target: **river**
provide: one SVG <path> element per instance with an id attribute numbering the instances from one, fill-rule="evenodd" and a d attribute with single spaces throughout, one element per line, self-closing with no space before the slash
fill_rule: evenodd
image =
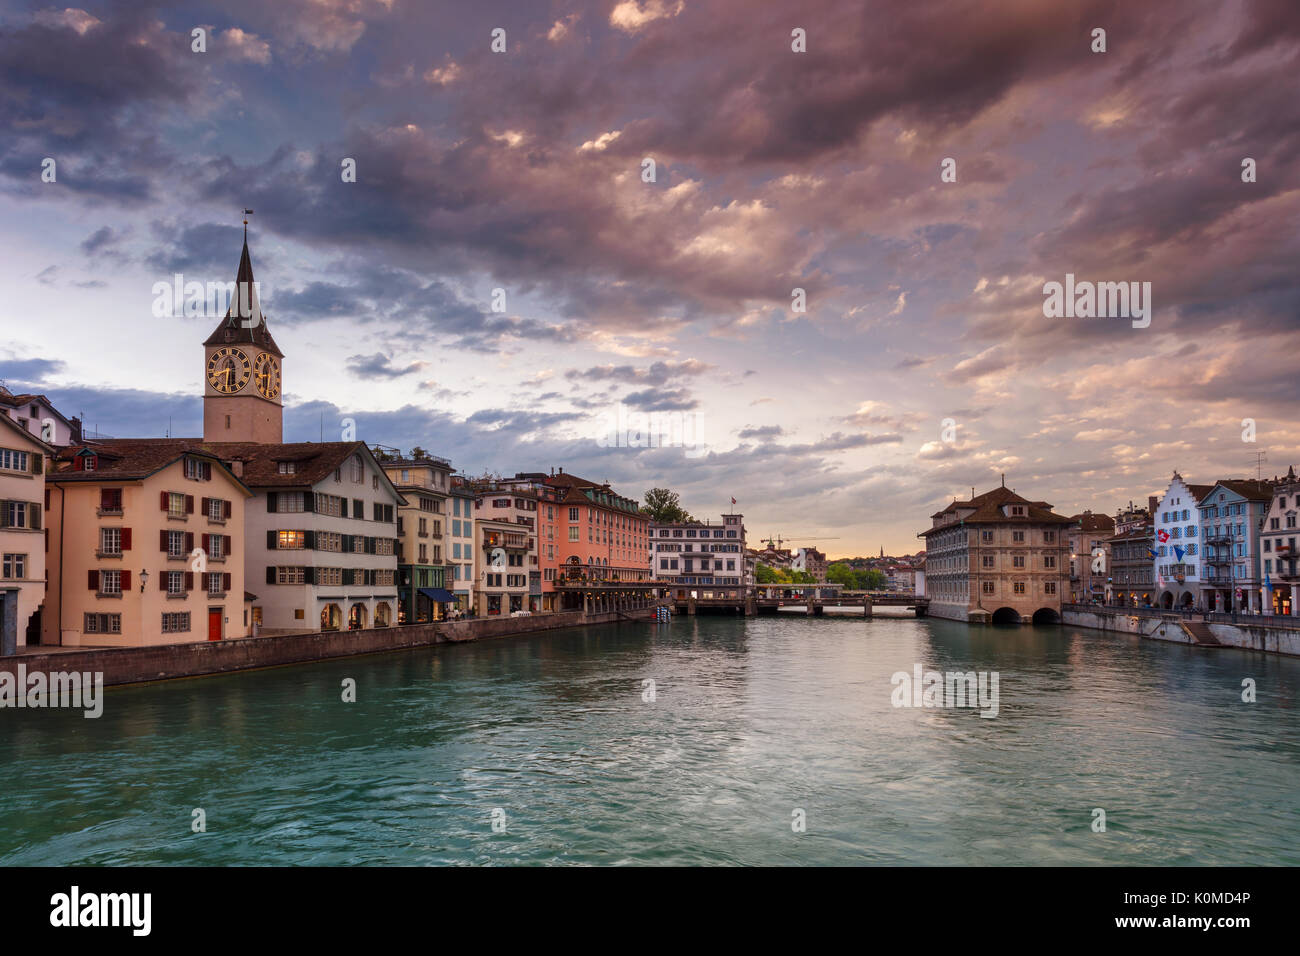
<path id="1" fill-rule="evenodd" d="M 678 617 L 669 624 L 627 623 L 107 691 L 100 719 L 65 710 L 0 710 L 0 864 L 89 864 L 828 864 L 1011 865 L 1300 864 L 1300 661 L 1229 649 L 1208 650 L 1062 627 L 997 629 L 881 615 L 874 618 Z M 998 673 L 998 716 L 984 719 L 977 709 L 894 707 L 891 674 L 926 669 Z M 1257 702 L 1242 702 L 1242 679 L 1255 680 Z M 356 702 L 342 701 L 345 679 L 356 681 Z M 207 832 L 193 832 L 194 810 L 202 810 Z M 1095 809 L 1105 810 L 1105 832 L 1094 831 Z"/>

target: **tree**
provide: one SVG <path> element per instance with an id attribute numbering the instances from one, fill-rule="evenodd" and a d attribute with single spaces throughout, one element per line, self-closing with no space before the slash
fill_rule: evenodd
<path id="1" fill-rule="evenodd" d="M 680 495 L 665 488 L 653 488 L 645 493 L 645 504 L 641 509 L 642 514 L 649 516 L 652 521 L 659 524 L 670 523 L 690 522 L 694 520 L 680 505 Z"/>
<path id="2" fill-rule="evenodd" d="M 410 453 L 411 459 L 418 461 L 423 460 L 428 457 L 428 452 L 420 446 L 416 446 L 411 449 Z"/>

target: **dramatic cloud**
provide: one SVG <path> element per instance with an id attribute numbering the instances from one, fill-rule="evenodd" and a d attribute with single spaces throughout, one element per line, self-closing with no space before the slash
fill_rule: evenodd
<path id="1" fill-rule="evenodd" d="M 734 494 L 757 529 L 838 536 L 836 551 L 916 550 L 915 534 L 943 501 L 1010 476 L 1019 489 L 1069 510 L 1107 510 L 1161 488 L 1174 466 L 1198 481 L 1245 473 L 1256 449 L 1283 468 L 1300 457 L 1294 339 L 1300 331 L 1300 99 L 1300 7 L 1289 0 L 1103 0 L 913 1 L 881 11 L 857 0 L 808 0 L 798 11 L 740 0 L 570 0 L 490 6 L 374 0 L 233 0 L 229 4 L 97 5 L 0 13 L 0 202 L 4 207 L 5 326 L 14 360 L 0 368 L 119 435 L 198 429 L 199 344 L 211 326 L 149 315 L 156 282 L 233 280 L 247 207 L 254 268 L 284 362 L 288 429 L 310 439 L 353 417 L 375 442 L 422 445 L 470 469 L 534 470 L 551 464 L 644 488 L 670 485 L 696 514 L 720 510 Z M 1043 287 L 1066 279 L 1152 284 L 1151 325 L 1136 329 L 1127 318 L 1047 318 Z M 610 449 L 597 444 L 597 420 L 619 408 L 700 422 L 702 448 Z M 190 49 L 194 26 L 208 29 L 208 53 Z M 1093 28 L 1107 30 L 1107 52 L 1092 52 Z M 1257 443 L 1241 441 L 1243 418 L 1257 423 Z M 792 28 L 806 30 L 806 53 L 792 50 Z M 506 52 L 489 48 L 495 28 L 506 29 Z"/>

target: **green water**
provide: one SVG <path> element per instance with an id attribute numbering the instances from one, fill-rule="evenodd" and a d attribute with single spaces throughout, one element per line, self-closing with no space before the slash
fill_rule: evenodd
<path id="1" fill-rule="evenodd" d="M 935 620 L 678 617 L 670 625 L 624 624 L 109 691 L 98 721 L 70 711 L 0 710 L 0 863 L 7 864 L 1300 864 L 1300 661 L 1235 650 L 1201 650 L 1065 628 L 977 629 Z M 999 672 L 999 716 L 981 719 L 977 710 L 894 708 L 890 676 L 920 663 L 930 669 Z M 1258 702 L 1241 702 L 1241 681 L 1257 681 Z M 356 680 L 357 703 L 341 701 L 343 679 Z M 207 833 L 191 832 L 193 809 L 205 810 Z M 1106 833 L 1092 832 L 1093 808 L 1106 810 Z M 806 832 L 792 831 L 793 811 L 805 812 Z M 655 701 L 643 701 L 643 680 L 655 681 Z M 504 833 L 493 830 L 493 810 L 504 812 Z"/>

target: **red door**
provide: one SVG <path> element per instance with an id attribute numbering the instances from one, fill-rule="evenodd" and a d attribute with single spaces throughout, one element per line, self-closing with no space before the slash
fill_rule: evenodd
<path id="1" fill-rule="evenodd" d="M 208 641 L 218 641 L 222 639 L 222 627 L 223 609 L 209 609 L 208 628 Z"/>

